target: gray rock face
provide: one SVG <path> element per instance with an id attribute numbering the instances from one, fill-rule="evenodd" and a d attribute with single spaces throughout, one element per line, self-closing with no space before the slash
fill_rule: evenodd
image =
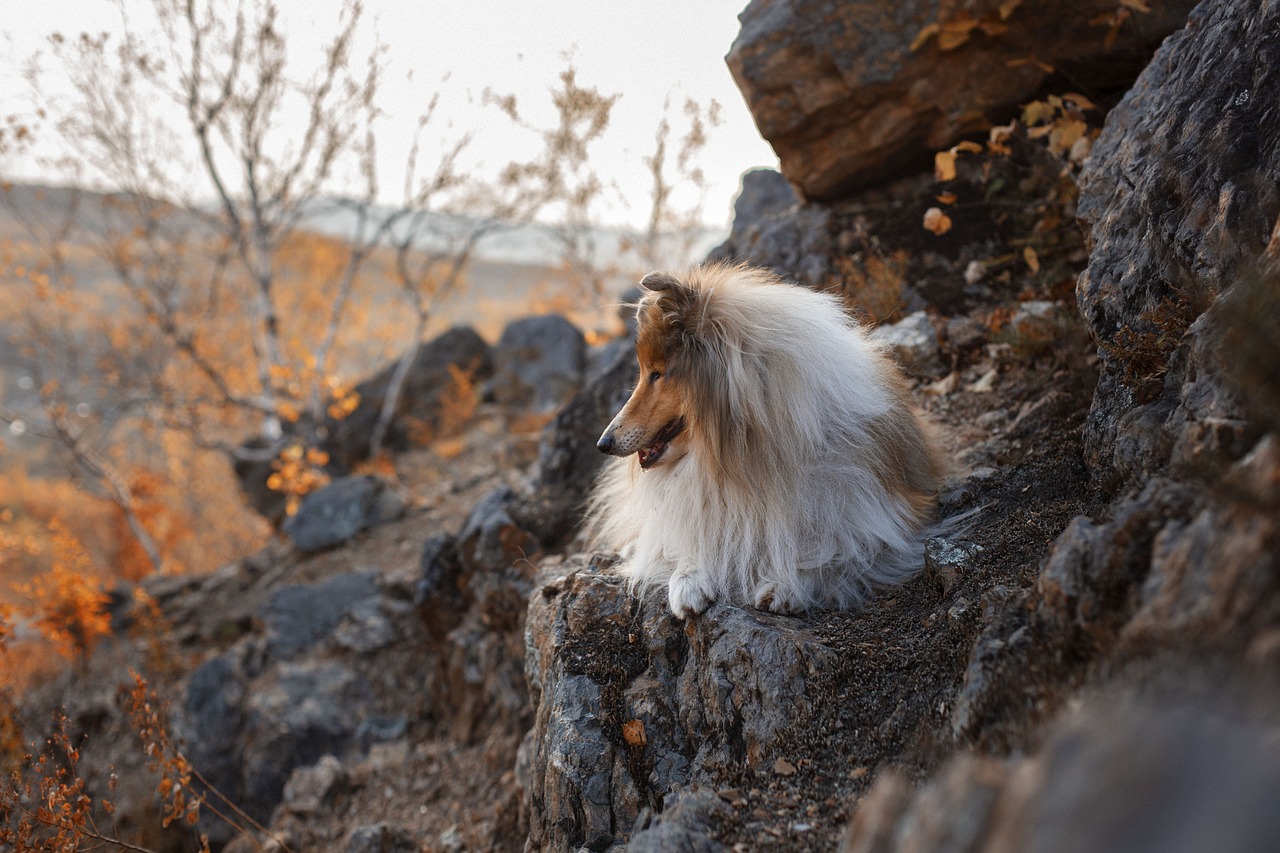
<path id="1" fill-rule="evenodd" d="M 258 613 L 265 627 L 268 654 L 277 659 L 287 660 L 313 647 L 330 636 L 348 616 L 367 604 L 378 605 L 379 593 L 376 575 L 372 572 L 341 574 L 316 585 L 291 585 L 275 590 Z"/>
<path id="2" fill-rule="evenodd" d="M 347 853 L 418 853 L 421 847 L 407 831 L 399 827 L 384 823 L 359 827 L 352 831 L 347 848 Z"/>
<path id="3" fill-rule="evenodd" d="M 1212 455 L 1235 458 L 1247 448 L 1242 404 L 1223 379 L 1229 356 L 1214 340 L 1214 312 L 1203 314 L 1265 252 L 1280 210 L 1280 134 L 1276 134 L 1272 107 L 1280 97 L 1280 78 L 1268 71 L 1280 64 L 1280 46 L 1273 37 L 1280 24 L 1280 10 L 1274 3 L 1202 2 L 1184 29 L 1170 37 L 1119 105 L 1110 113 L 1081 178 L 1080 217 L 1090 224 L 1093 246 L 1088 267 L 1076 285 L 1079 305 L 1099 346 L 1101 375 L 1086 433 L 1087 460 L 1101 475 L 1131 480 L 1170 462 Z"/>
<path id="4" fill-rule="evenodd" d="M 313 764 L 327 754 L 342 756 L 354 743 L 356 730 L 370 703 L 369 687 L 360 676 L 337 662 L 307 661 L 295 664 L 285 664 L 265 679 L 259 679 L 244 704 L 245 728 L 243 734 L 243 802 L 247 810 L 261 820 L 267 818 L 282 798 L 285 785 L 294 769 Z"/>
<path id="5" fill-rule="evenodd" d="M 404 443 L 404 420 L 411 418 L 434 426 L 438 423 L 445 397 L 456 381 L 450 367 L 465 371 L 475 383 L 486 379 L 493 373 L 493 360 L 489 345 L 470 327 L 454 327 L 421 346 L 402 389 L 395 420 L 388 436 L 388 446 L 394 448 Z M 346 468 L 367 457 L 369 439 L 382 407 L 396 367 L 394 363 L 354 388 L 361 398 L 357 409 L 342 420 L 326 420 L 327 438 L 324 445 L 333 462 Z"/>
<path id="6" fill-rule="evenodd" d="M 824 287 L 831 272 L 831 258 L 835 244 L 831 211 L 819 206 L 796 206 L 799 201 L 784 178 L 775 170 L 759 169 L 744 174 L 741 192 L 735 202 L 735 218 L 729 238 L 709 254 L 707 260 L 735 263 L 743 262 L 768 268 L 784 278 L 817 288 Z"/>
<path id="7" fill-rule="evenodd" d="M 605 457 L 596 447 L 598 437 L 629 396 L 637 375 L 633 345 L 612 349 L 611 363 L 603 364 L 593 378 L 561 411 L 544 432 L 528 490 L 509 505 L 508 512 L 518 526 L 530 532 L 548 548 L 557 545 L 576 530 L 581 520 L 581 509 L 591 490 Z"/>
<path id="8" fill-rule="evenodd" d="M 577 391 L 582 383 L 586 360 L 586 344 L 582 332 L 562 316 L 553 314 L 520 319 L 507 326 L 493 352 L 495 370 L 489 384 L 494 398 L 503 405 L 525 407 L 537 412 L 551 412 Z"/>
<path id="9" fill-rule="evenodd" d="M 305 496 L 297 512 L 283 523 L 282 529 L 298 549 L 304 551 L 319 551 L 342 543 L 371 527 L 396 520 L 403 515 L 404 505 L 399 496 L 382 481 L 373 476 L 350 476 L 336 479 L 322 488 Z"/>
<path id="10" fill-rule="evenodd" d="M 1036 56 L 1090 91 L 1106 91 L 1131 80 L 1146 55 L 1183 22 L 1193 3 L 1182 0 L 1154 5 L 1137 26 L 1122 28 L 1110 47 L 1094 20 L 1116 10 L 1111 0 L 1066 3 L 1059 0 L 1026 0 L 1019 4 L 1002 4 L 994 0 L 958 7 L 938 0 L 912 0 L 891 4 L 862 0 L 833 3 L 820 0 L 754 0 L 740 16 L 742 28 L 726 60 L 761 132 L 779 155 L 783 175 L 808 199 L 831 199 L 856 188 L 928 165 L 933 152 L 998 123 L 1045 84 L 1049 72 L 1041 64 L 1025 62 L 1025 45 L 1036 45 Z"/>
<path id="11" fill-rule="evenodd" d="M 1280 828 L 1280 816 L 1271 793 L 1280 785 L 1280 756 L 1265 727 L 1196 699 L 1176 697 L 1157 705 L 1132 702 L 1095 702 L 1058 727 L 1044 748 L 1033 757 L 1004 760 L 967 754 L 952 760 L 924 789 L 916 789 L 903 775 L 889 774 L 881 778 L 860 805 L 842 849 L 843 853 L 889 853 L 926 850 L 938 853 L 1085 853 L 1186 853 L 1209 849 L 1232 853 L 1268 849 Z"/>
<path id="12" fill-rule="evenodd" d="M 525 797 L 531 814 L 530 845 L 536 848 L 602 850 L 621 842 L 645 809 L 662 810 L 667 798 L 716 770 L 740 766 L 760 770 L 773 766 L 782 734 L 811 720 L 817 699 L 809 687 L 810 674 L 835 668 L 835 652 L 795 621 L 762 612 L 718 605 L 687 626 L 676 620 L 658 598 L 642 602 L 627 593 L 620 580 L 582 569 L 580 561 L 533 593 L 526 627 L 526 667 L 537 718 L 522 750 L 529 757 Z M 690 837 L 689 822 L 672 821 L 668 829 L 649 829 L 649 849 L 662 838 Z"/>

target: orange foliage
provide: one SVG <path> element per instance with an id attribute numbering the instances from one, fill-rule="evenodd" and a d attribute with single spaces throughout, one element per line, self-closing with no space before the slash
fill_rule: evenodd
<path id="1" fill-rule="evenodd" d="M 48 572 L 18 589 L 28 601 L 18 611 L 30 620 L 64 657 L 84 662 L 99 640 L 110 633 L 110 619 L 107 610 L 109 599 L 100 585 L 92 579 L 90 561 L 80 542 L 56 521 L 50 523 L 53 548 L 53 562 Z"/>
<path id="2" fill-rule="evenodd" d="M 323 467 L 328 463 L 328 453 L 316 448 L 306 448 L 296 443 L 286 447 L 272 463 L 273 473 L 268 477 L 267 487 L 286 494 L 286 511 L 290 516 L 296 513 L 305 495 L 327 484 L 331 480 Z"/>

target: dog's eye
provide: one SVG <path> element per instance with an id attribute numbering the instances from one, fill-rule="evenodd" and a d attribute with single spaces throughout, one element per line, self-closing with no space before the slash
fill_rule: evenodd
<path id="1" fill-rule="evenodd" d="M 650 383 L 653 383 L 660 379 L 662 375 L 659 371 L 655 371 L 650 373 L 649 378 Z"/>

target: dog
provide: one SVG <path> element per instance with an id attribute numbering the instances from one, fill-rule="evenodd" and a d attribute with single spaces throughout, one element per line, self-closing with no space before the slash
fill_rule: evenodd
<path id="1" fill-rule="evenodd" d="M 902 582 L 923 566 L 922 531 L 928 522 L 945 469 L 940 448 L 912 404 L 907 382 L 896 364 L 844 310 L 838 297 L 787 283 L 765 271 L 744 266 L 708 265 L 694 268 L 682 277 L 652 272 L 640 282 L 643 294 L 636 307 L 639 379 L 632 395 L 601 435 L 597 447 L 614 458 L 604 466 L 588 504 L 588 535 L 594 547 L 618 552 L 633 592 L 666 583 L 671 612 L 684 619 L 720 601 L 783 613 L 860 607 L 874 588 Z"/>

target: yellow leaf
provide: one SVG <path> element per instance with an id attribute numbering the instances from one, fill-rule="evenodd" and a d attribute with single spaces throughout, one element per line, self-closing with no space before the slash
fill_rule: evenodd
<path id="1" fill-rule="evenodd" d="M 935 153 L 935 178 L 939 181 L 948 181 L 953 180 L 956 176 L 956 170 L 955 166 L 956 154 L 954 150 L 948 150 Z"/>
<path id="2" fill-rule="evenodd" d="M 1039 273 L 1040 269 L 1040 264 L 1038 255 L 1034 248 L 1028 246 L 1023 248 L 1023 256 L 1024 260 L 1033 273 Z"/>
<path id="3" fill-rule="evenodd" d="M 934 197 L 942 204 L 950 205 L 953 204 L 958 200 L 956 194 L 951 192 L 943 192 Z"/>
<path id="4" fill-rule="evenodd" d="M 1050 137 L 1050 148 L 1056 152 L 1068 151 L 1076 141 L 1083 136 L 1087 129 L 1087 125 L 1082 120 L 1064 120 L 1056 123 Z"/>
<path id="5" fill-rule="evenodd" d="M 1042 124 L 1052 119 L 1055 114 L 1055 109 L 1049 102 L 1036 100 L 1024 105 L 1022 111 L 1022 122 L 1029 127 Z"/>
<path id="6" fill-rule="evenodd" d="M 983 150 L 981 145 L 975 142 L 966 140 L 961 142 L 954 146 L 951 150 L 957 152 L 979 153 Z"/>
<path id="7" fill-rule="evenodd" d="M 909 47 L 910 51 L 914 52 L 926 43 L 928 39 L 938 34 L 941 28 L 937 23 L 931 23 L 920 30 L 915 37 Z"/>
<path id="8" fill-rule="evenodd" d="M 936 235 L 940 235 L 944 234 L 950 230 L 952 226 L 952 221 L 939 207 L 931 207 L 925 213 L 923 220 L 923 227 Z"/>
<path id="9" fill-rule="evenodd" d="M 938 43 L 940 50 L 945 51 L 953 50 L 961 46 L 969 40 L 972 28 L 966 29 L 948 29 L 943 30 L 938 37 Z"/>
<path id="10" fill-rule="evenodd" d="M 998 8 L 999 17 L 1003 20 L 1007 20 L 1017 8 L 1021 4 L 1022 0 L 1004 0 Z"/>

